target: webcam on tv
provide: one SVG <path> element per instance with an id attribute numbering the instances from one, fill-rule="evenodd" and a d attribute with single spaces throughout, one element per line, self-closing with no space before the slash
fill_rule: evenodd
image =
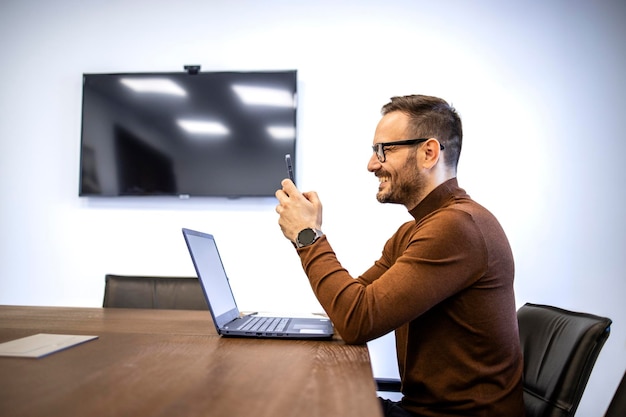
<path id="1" fill-rule="evenodd" d="M 185 65 L 184 68 L 190 75 L 194 75 L 198 74 L 201 68 L 201 66 L 199 65 Z"/>

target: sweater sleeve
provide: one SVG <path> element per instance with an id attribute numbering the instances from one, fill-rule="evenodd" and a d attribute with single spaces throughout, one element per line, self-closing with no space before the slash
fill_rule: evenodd
<path id="1" fill-rule="evenodd" d="M 440 211 L 417 224 L 411 222 L 403 225 L 385 245 L 381 258 L 358 279 L 353 278 L 340 264 L 326 237 L 322 237 L 313 245 L 298 250 L 304 270 L 319 301 L 333 322 L 338 332 L 347 343 L 363 343 L 381 336 L 418 317 L 436 304 L 476 282 L 485 271 L 487 255 L 482 235 L 469 214 L 458 210 L 450 209 Z"/>

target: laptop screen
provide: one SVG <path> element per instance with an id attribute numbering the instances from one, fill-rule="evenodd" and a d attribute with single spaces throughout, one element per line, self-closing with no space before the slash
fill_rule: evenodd
<path id="1" fill-rule="evenodd" d="M 200 280 L 215 321 L 219 325 L 229 322 L 238 316 L 239 312 L 235 301 L 213 236 L 208 234 L 187 230 L 183 230 L 185 238 L 189 249 L 191 253 L 196 271 Z"/>

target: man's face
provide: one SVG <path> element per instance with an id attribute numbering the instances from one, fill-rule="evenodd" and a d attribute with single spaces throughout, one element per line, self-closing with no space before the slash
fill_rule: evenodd
<path id="1" fill-rule="evenodd" d="M 412 145 L 406 146 L 401 145 L 384 147 L 385 161 L 380 162 L 375 152 L 368 163 L 368 170 L 374 173 L 379 180 L 379 186 L 377 194 L 377 200 L 382 203 L 392 203 L 403 204 L 410 209 L 416 197 L 420 194 L 419 190 L 423 187 L 423 179 L 418 169 L 416 154 L 416 148 L 420 145 Z M 413 139 L 408 134 L 409 119 L 407 115 L 396 111 L 383 116 L 376 129 L 373 144 Z"/>

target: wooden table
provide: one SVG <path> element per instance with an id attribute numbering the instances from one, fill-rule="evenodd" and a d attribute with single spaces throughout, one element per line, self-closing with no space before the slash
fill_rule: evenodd
<path id="1" fill-rule="evenodd" d="M 307 341 L 223 338 L 216 334 L 208 311 L 80 308 L 0 306 L 0 343 L 38 333 L 99 335 L 99 339 L 38 359 L 0 357 L 0 416 L 133 416 L 226 416 L 317 417 L 338 416 L 381 416 L 366 345 L 347 345 L 337 338 L 331 341 Z"/>

